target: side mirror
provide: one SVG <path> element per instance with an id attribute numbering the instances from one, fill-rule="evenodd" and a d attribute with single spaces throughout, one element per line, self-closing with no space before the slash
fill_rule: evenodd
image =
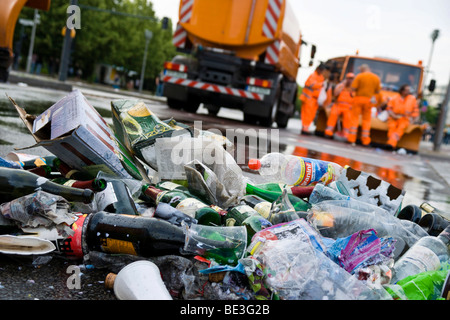
<path id="1" fill-rule="evenodd" d="M 434 91 L 436 87 L 436 80 L 432 79 L 429 84 L 428 87 L 429 92 L 434 92 Z"/>
<path id="2" fill-rule="evenodd" d="M 315 45 L 312 45 L 311 52 L 311 59 L 314 59 L 316 52 L 317 49 Z"/>

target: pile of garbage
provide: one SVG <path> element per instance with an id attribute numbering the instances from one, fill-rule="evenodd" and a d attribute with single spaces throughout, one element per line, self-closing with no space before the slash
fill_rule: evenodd
<path id="1" fill-rule="evenodd" d="M 427 204 L 402 206 L 404 191 L 368 173 L 325 161 L 271 152 L 260 159 L 249 159 L 248 167 L 268 182 L 256 184 L 246 177 L 228 150 L 232 143 L 224 137 L 207 131 L 199 131 L 172 119 L 162 121 L 140 100 L 118 100 L 111 103 L 113 122 L 112 129 L 79 91 L 75 90 L 40 115 L 30 115 L 10 98 L 20 117 L 36 141 L 35 146 L 43 146 L 52 155 L 39 157 L 24 153 L 12 152 L 0 160 L 0 250 L 2 254 L 39 255 L 54 254 L 105 270 L 105 290 L 112 289 L 118 299 L 300 300 L 450 300 L 449 270 L 450 215 Z"/>

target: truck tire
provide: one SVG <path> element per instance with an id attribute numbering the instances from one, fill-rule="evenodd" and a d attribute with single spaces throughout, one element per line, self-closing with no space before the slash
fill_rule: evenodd
<path id="1" fill-rule="evenodd" d="M 281 89 L 278 85 L 272 106 L 270 108 L 270 112 L 268 116 L 264 117 L 259 117 L 259 124 L 262 126 L 267 127 L 271 127 L 272 125 L 276 120 L 280 104 L 280 101 Z"/>
<path id="2" fill-rule="evenodd" d="M 6 83 L 8 79 L 9 73 L 8 69 L 4 68 L 5 67 L 0 67 L 0 82 L 2 82 Z"/>
<path id="3" fill-rule="evenodd" d="M 188 112 L 192 113 L 196 113 L 199 107 L 200 103 L 198 101 L 194 100 L 187 100 L 189 101 L 185 101 L 183 105 L 183 109 Z"/>
<path id="4" fill-rule="evenodd" d="M 179 110 L 182 109 L 184 102 L 180 100 L 176 100 L 171 98 L 168 98 L 167 100 L 167 104 L 171 109 L 175 109 Z"/>
<path id="5" fill-rule="evenodd" d="M 276 116 L 276 121 L 278 128 L 286 128 L 290 117 L 289 115 L 281 112 L 278 112 Z"/>

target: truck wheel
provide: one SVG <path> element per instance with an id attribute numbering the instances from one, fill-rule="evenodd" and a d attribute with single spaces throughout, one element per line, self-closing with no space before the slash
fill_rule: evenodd
<path id="1" fill-rule="evenodd" d="M 190 100 L 185 102 L 184 101 L 183 109 L 188 112 L 192 113 L 196 113 L 199 107 L 200 103 L 194 100 Z"/>
<path id="2" fill-rule="evenodd" d="M 5 67 L 0 67 L 0 82 L 4 82 L 6 83 L 8 79 L 9 74 L 8 69 L 4 68 Z"/>
<path id="3" fill-rule="evenodd" d="M 172 109 L 178 109 L 178 110 L 182 109 L 184 102 L 179 100 L 171 99 L 173 98 L 168 98 L 167 101 L 167 105 Z"/>
<path id="4" fill-rule="evenodd" d="M 274 121 L 276 121 L 277 114 L 279 109 L 280 101 L 281 90 L 278 86 L 276 93 L 273 104 L 272 104 L 269 115 L 265 117 L 260 117 L 259 119 L 260 126 L 271 127 Z"/>
<path id="5" fill-rule="evenodd" d="M 276 118 L 276 120 L 278 128 L 286 128 L 290 117 L 286 114 L 284 113 L 278 112 Z"/>

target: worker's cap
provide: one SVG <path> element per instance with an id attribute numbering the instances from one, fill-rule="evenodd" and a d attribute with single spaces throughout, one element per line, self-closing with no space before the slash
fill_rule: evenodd
<path id="1" fill-rule="evenodd" d="M 353 78 L 355 77 L 354 73 L 349 72 L 349 73 L 346 74 L 346 78 L 348 79 Z"/>

